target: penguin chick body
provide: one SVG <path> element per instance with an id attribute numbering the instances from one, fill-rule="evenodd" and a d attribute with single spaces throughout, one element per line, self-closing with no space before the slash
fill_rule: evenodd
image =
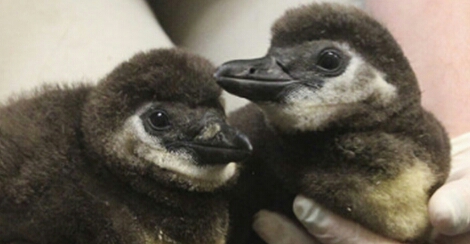
<path id="1" fill-rule="evenodd" d="M 254 102 L 228 116 L 230 123 L 248 135 L 254 147 L 253 157 L 247 162 L 239 180 L 237 195 L 231 204 L 231 212 L 233 227 L 230 243 L 255 243 L 254 239 L 246 240 L 252 215 L 262 208 L 279 211 L 293 217 L 291 207 L 294 196 L 302 193 L 337 213 L 356 222 L 382 235 L 399 241 L 419 243 L 428 241 L 431 234 L 431 227 L 428 218 L 427 205 L 430 195 L 445 182 L 449 171 L 450 149 L 447 134 L 436 118 L 420 106 L 420 91 L 414 74 L 400 47 L 386 29 L 373 19 L 356 8 L 330 4 L 313 4 L 289 11 L 273 25 L 271 45 L 266 56 L 258 59 L 233 61 L 223 64 L 216 73 L 219 84 L 230 93 L 249 99 Z"/>
<path id="2" fill-rule="evenodd" d="M 95 86 L 83 85 L 72 87 L 48 87 L 32 96 L 18 99 L 0 108 L 0 243 L 159 243 L 225 243 L 228 218 L 225 192 L 237 178 L 238 166 L 234 163 L 246 157 L 252 148 L 245 136 L 226 124 L 223 107 L 220 102 L 220 89 L 212 76 L 214 68 L 207 60 L 176 49 L 161 49 L 139 54 L 119 66 Z"/>

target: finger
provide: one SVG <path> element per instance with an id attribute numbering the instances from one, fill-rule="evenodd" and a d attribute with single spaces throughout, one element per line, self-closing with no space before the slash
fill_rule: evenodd
<path id="1" fill-rule="evenodd" d="M 318 244 L 311 235 L 306 232 L 302 227 L 296 224 L 291 220 L 284 216 L 277 213 L 272 212 L 265 210 L 261 210 L 256 214 L 253 225 L 253 228 L 258 235 L 266 242 L 269 244 L 290 244 L 294 243 L 299 244 Z"/>
<path id="2" fill-rule="evenodd" d="M 470 231 L 470 180 L 467 176 L 463 178 L 449 182 L 440 188 L 434 193 L 429 202 L 429 210 L 430 220 L 437 232 L 449 235 L 454 235 Z"/>
<path id="3" fill-rule="evenodd" d="M 371 244 L 375 243 L 392 244 L 397 244 L 397 242 L 386 239 L 377 235 L 355 223 L 344 219 L 333 213 L 325 209 L 311 200 L 302 196 L 297 196 L 294 202 L 294 212 L 300 221 L 312 235 L 314 235 L 321 243 L 326 244 L 334 243 L 337 244 Z"/>

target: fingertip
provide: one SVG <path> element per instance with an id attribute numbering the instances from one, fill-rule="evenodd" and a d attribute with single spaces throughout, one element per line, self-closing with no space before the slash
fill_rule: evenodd
<path id="1" fill-rule="evenodd" d="M 301 220 L 305 219 L 311 210 L 312 208 L 316 207 L 317 204 L 310 199 L 302 195 L 298 195 L 294 200 L 293 205 L 293 211 L 296 216 L 299 220 Z"/>
<path id="2" fill-rule="evenodd" d="M 329 226 L 332 224 L 331 219 L 332 215 L 330 211 L 327 210 L 314 201 L 304 196 L 300 195 L 295 198 L 293 205 L 293 209 L 294 213 L 298 219 L 307 229 L 311 233 L 315 235 L 320 235 L 327 231 Z"/>
<path id="3" fill-rule="evenodd" d="M 429 203 L 429 217 L 431 223 L 438 232 L 449 235 L 455 234 L 454 221 L 453 215 L 454 216 L 451 205 L 447 199 L 442 197 L 435 197 L 433 196 Z"/>
<path id="4" fill-rule="evenodd" d="M 255 215 L 253 219 L 252 228 L 261 238 L 265 240 L 269 238 L 269 236 L 267 236 L 268 231 L 267 233 L 266 229 L 270 229 L 269 225 L 273 222 L 269 221 L 269 211 L 263 210 L 262 210 L 255 214 Z"/>
<path id="5" fill-rule="evenodd" d="M 306 231 L 285 216 L 278 213 L 265 210 L 260 210 L 254 217 L 254 221 L 252 225 L 253 230 L 267 243 L 272 244 L 304 243 L 316 243 L 312 237 L 306 233 Z"/>
<path id="6" fill-rule="evenodd" d="M 470 230 L 470 210 L 467 205 L 467 201 L 462 198 L 463 192 L 458 190 L 460 182 L 456 181 L 443 186 L 434 193 L 429 202 L 429 216 L 431 224 L 433 225 L 437 232 L 447 235 L 456 235 L 464 232 Z"/>

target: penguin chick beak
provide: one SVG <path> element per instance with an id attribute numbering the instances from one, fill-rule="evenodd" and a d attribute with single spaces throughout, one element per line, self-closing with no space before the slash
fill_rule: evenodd
<path id="1" fill-rule="evenodd" d="M 275 58 L 268 56 L 262 58 L 249 60 L 237 60 L 224 63 L 219 67 L 214 75 L 218 83 L 224 90 L 237 96 L 243 97 L 255 102 L 259 102 L 270 101 L 275 102 L 279 101 L 282 96 L 283 91 L 290 86 L 300 82 L 295 80 L 287 73 L 279 62 L 277 62 Z"/>
<path id="2" fill-rule="evenodd" d="M 195 154 L 198 164 L 203 165 L 214 165 L 227 164 L 231 162 L 239 162 L 244 160 L 251 155 L 252 150 L 252 146 L 247 137 L 239 131 L 225 123 L 211 123 L 204 127 L 196 137 L 190 142 L 186 142 L 184 146 Z"/>
<path id="3" fill-rule="evenodd" d="M 252 146 L 247 137 L 236 129 L 224 123 L 215 123 L 205 127 L 195 139 L 192 148 L 196 151 L 201 162 L 205 164 L 216 164 L 234 162 L 239 162 L 244 160 L 252 153 Z"/>

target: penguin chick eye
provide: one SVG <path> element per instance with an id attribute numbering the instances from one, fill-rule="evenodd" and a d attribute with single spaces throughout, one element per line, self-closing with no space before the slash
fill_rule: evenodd
<path id="1" fill-rule="evenodd" d="M 147 119 L 148 123 L 152 129 L 160 131 L 168 129 L 171 127 L 168 117 L 165 111 L 160 110 L 156 110 L 149 114 Z"/>
<path id="2" fill-rule="evenodd" d="M 341 67 L 342 61 L 342 57 L 336 51 L 332 50 L 325 50 L 320 53 L 320 54 L 318 59 L 316 65 L 326 71 L 335 71 L 339 68 Z"/>

